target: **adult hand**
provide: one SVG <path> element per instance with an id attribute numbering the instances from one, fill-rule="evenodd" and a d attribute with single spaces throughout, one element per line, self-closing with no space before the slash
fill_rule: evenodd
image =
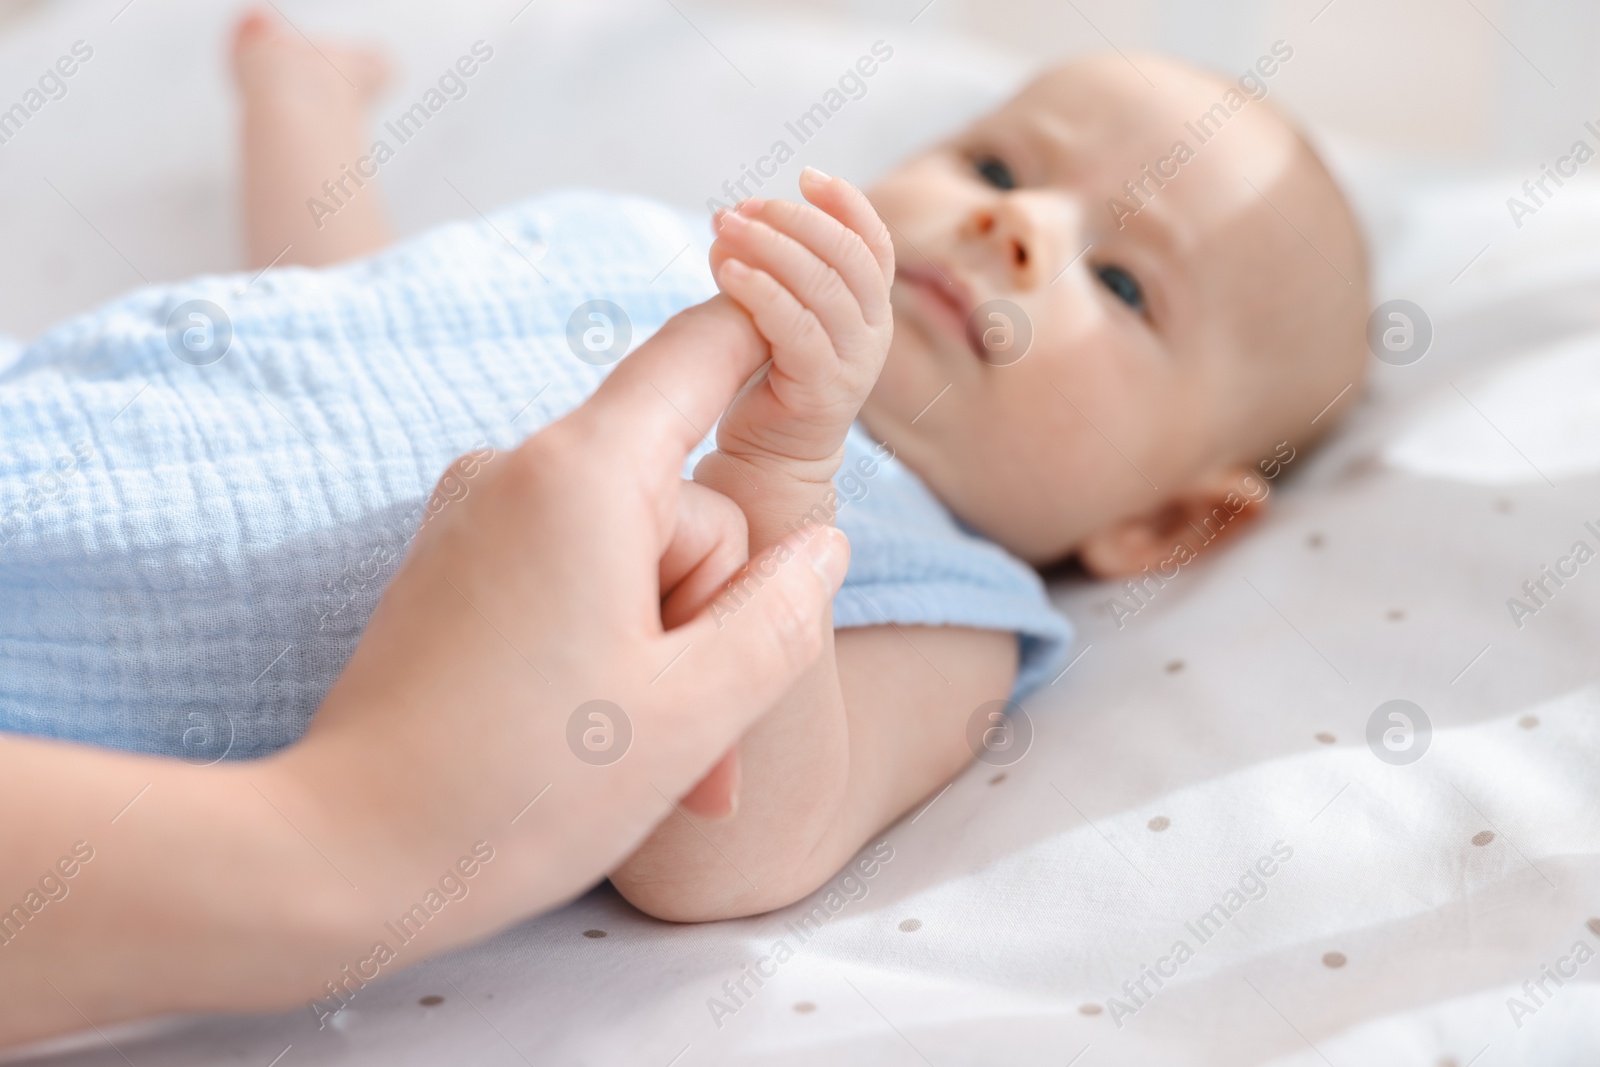
<path id="1" fill-rule="evenodd" d="M 703 305 L 677 317 L 615 371 L 589 403 L 480 472 L 469 495 L 431 521 L 371 619 L 362 643 L 290 763 L 332 828 L 347 827 L 351 855 L 368 854 L 375 870 L 427 880 L 482 838 L 496 845 L 499 865 L 476 889 L 486 909 L 473 933 L 581 890 L 627 854 L 755 718 L 787 690 L 821 650 L 818 624 L 847 564 L 846 542 L 835 534 L 779 546 L 777 560 L 801 555 L 795 566 L 763 564 L 759 586 L 739 611 L 705 612 L 673 630 L 663 630 L 660 568 L 693 571 L 698 557 L 717 583 L 727 572 L 715 564 L 718 547 L 743 539 L 726 533 L 731 504 L 709 492 L 683 507 L 682 462 L 754 369 L 761 344 L 730 332 L 750 329 L 746 316 Z M 596 766 L 573 752 L 585 729 L 607 729 L 577 711 L 595 699 L 609 702 L 610 749 L 589 756 L 617 761 Z M 389 875 L 402 908 L 417 887 Z M 511 819 L 548 786 L 549 792 L 513 825 Z M 682 515 L 702 518 L 685 530 Z"/>
<path id="2" fill-rule="evenodd" d="M 835 531 L 780 543 L 753 566 L 736 611 L 722 603 L 669 630 L 663 626 L 663 589 L 669 620 L 705 599 L 743 549 L 744 528 L 726 500 L 681 482 L 682 462 L 758 364 L 762 347 L 743 316 L 703 306 L 678 316 L 621 364 L 588 404 L 479 470 L 466 496 L 447 505 L 422 530 L 304 740 L 265 762 L 204 767 L 14 737 L 0 745 L 0 804 L 39 816 L 0 824 L 0 906 L 82 841 L 94 858 L 74 864 L 69 895 L 0 932 L 0 1043 L 165 1011 L 265 1009 L 323 997 L 320 1018 L 356 996 L 364 983 L 578 894 L 625 856 L 820 652 L 819 622 L 847 567 L 848 547 Z M 586 747 L 581 734 L 604 726 L 579 710 L 596 699 L 609 702 L 610 747 Z"/>

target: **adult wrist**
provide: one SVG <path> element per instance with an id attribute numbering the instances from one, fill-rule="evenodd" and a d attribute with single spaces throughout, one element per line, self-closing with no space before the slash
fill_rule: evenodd
<path id="1" fill-rule="evenodd" d="M 208 768 L 216 777 L 192 799 L 199 811 L 206 811 L 208 798 L 237 812 L 230 829 L 231 874 L 221 881 L 193 887 L 202 896 L 191 905 L 209 914 L 215 941 L 236 944 L 238 956 L 250 959 L 245 967 L 238 958 L 216 960 L 221 1003 L 199 1005 L 208 1008 L 280 1009 L 311 999 L 361 941 L 375 911 L 374 886 L 365 865 L 339 847 L 351 838 L 350 832 L 330 817 L 284 753 L 264 760 Z M 243 973 L 250 977 L 229 991 Z"/>

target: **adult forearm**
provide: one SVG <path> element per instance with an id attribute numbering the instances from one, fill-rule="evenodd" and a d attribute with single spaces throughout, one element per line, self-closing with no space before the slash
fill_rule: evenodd
<path id="1" fill-rule="evenodd" d="M 199 1010 L 246 1010 L 280 1007 L 315 994 L 324 974 L 334 975 L 358 943 L 363 897 L 315 850 L 313 828 L 296 829 L 282 812 L 295 804 L 276 761 L 203 767 L 11 736 L 0 743 L 0 851 L 6 858 L 0 884 L 0 1045 L 151 1014 Z"/>

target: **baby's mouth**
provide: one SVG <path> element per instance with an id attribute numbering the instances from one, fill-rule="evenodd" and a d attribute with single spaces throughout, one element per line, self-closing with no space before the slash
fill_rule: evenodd
<path id="1" fill-rule="evenodd" d="M 946 336 L 954 345 L 962 343 L 982 360 L 984 354 L 971 320 L 974 305 L 965 286 L 952 275 L 926 264 L 898 266 L 895 280 L 909 291 L 923 320 L 935 331 Z"/>

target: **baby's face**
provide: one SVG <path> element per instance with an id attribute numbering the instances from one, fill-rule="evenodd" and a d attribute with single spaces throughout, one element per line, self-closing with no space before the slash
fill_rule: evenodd
<path id="1" fill-rule="evenodd" d="M 1282 251 L 1298 238 L 1261 194 L 1278 203 L 1284 173 L 1299 141 L 1265 103 L 1248 102 L 1204 145 L 1185 126 L 1223 98 L 1228 86 L 1150 57 L 1136 58 L 1159 88 L 1117 56 L 1057 68 L 958 137 L 910 160 L 868 191 L 896 241 L 895 334 L 883 373 L 862 414 L 868 428 L 891 445 L 961 519 L 1028 560 L 1041 563 L 1061 558 L 1107 523 L 1151 509 L 1224 466 L 1248 434 L 1236 396 L 1246 364 L 1239 326 L 1274 292 L 1260 268 L 1263 247 Z M 974 310 L 995 299 L 1020 307 L 1032 332 L 1031 348 L 1014 364 L 985 354 L 971 324 Z M 1281 270 L 1310 270 L 1307 255 L 1285 255 Z M 1194 157 L 1180 164 L 1172 155 L 1177 141 L 1187 142 Z M 1128 182 L 1144 181 L 1155 196 L 1129 196 Z M 1158 191 L 1145 166 L 1172 175 Z M 1002 320 L 985 318 L 977 328 L 1002 327 Z"/>

